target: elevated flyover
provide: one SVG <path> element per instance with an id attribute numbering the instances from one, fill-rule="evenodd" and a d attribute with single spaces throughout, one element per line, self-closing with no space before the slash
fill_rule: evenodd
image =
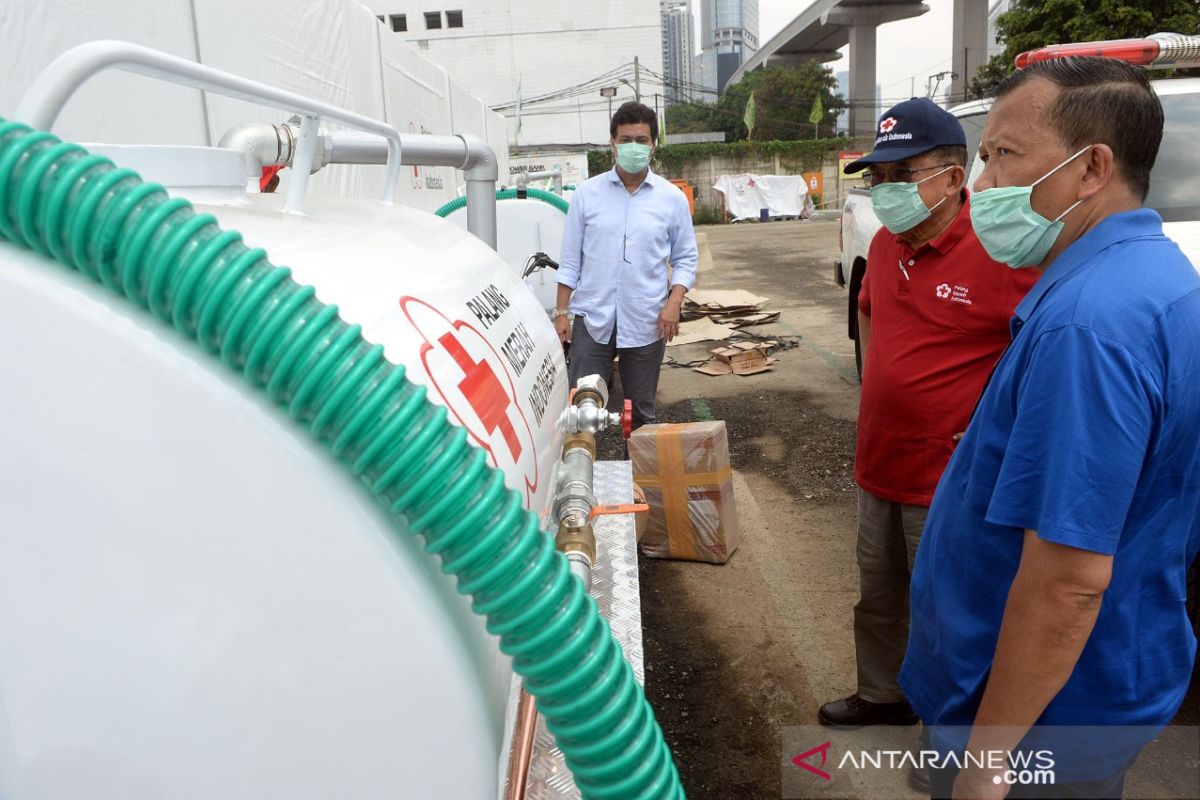
<path id="1" fill-rule="evenodd" d="M 876 77 L 876 28 L 881 24 L 920 16 L 930 10 L 926 3 L 913 0 L 815 0 L 777 35 L 767 42 L 732 75 L 728 83 L 736 83 L 749 72 L 769 66 L 796 66 L 808 60 L 831 61 L 839 58 L 839 49 L 849 43 L 849 129 L 852 135 L 868 135 L 873 132 Z M 982 2 L 982 0 L 956 0 L 956 9 L 962 2 Z"/>

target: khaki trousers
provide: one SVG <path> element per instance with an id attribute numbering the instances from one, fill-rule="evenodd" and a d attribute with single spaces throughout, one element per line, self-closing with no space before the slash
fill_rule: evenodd
<path id="1" fill-rule="evenodd" d="M 862 699 L 876 703 L 900 702 L 905 699 L 897 680 L 907 645 L 909 625 L 909 586 L 913 564 L 928 512 L 928 507 L 890 502 L 859 488 L 858 496 L 857 562 L 860 570 L 860 598 L 854 610 L 854 626 L 859 694 Z"/>

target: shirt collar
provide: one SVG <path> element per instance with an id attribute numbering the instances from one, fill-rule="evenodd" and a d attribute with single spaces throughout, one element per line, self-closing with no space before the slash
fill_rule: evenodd
<path id="1" fill-rule="evenodd" d="M 1147 207 L 1109 215 L 1067 247 L 1046 269 L 1041 277 L 1015 309 L 1012 328 L 1013 333 L 1027 321 L 1041 301 L 1055 285 L 1083 269 L 1091 258 L 1114 244 L 1131 239 L 1162 234 L 1162 219 L 1156 211 Z"/>
<path id="2" fill-rule="evenodd" d="M 622 182 L 615 165 L 608 173 L 609 179 L 612 183 L 618 184 L 623 186 Z M 652 170 L 648 168 L 646 177 L 643 182 L 643 185 L 648 185 L 653 186 L 658 177 Z"/>
<path id="3" fill-rule="evenodd" d="M 970 201 L 965 189 L 961 196 L 962 204 L 958 213 L 952 223 L 939 235 L 926 244 L 944 255 L 953 249 L 972 229 L 969 207 Z"/>
<path id="4" fill-rule="evenodd" d="M 940 254 L 944 255 L 952 250 L 972 229 L 969 210 L 969 197 L 964 190 L 961 196 L 962 200 L 962 206 L 951 224 L 936 237 L 923 244 L 914 251 L 901 241 L 900 245 L 907 254 L 914 254 L 927 247 L 934 249 Z"/>

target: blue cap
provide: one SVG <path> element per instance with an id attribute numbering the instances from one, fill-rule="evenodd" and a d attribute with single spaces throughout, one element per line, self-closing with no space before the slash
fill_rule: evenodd
<path id="1" fill-rule="evenodd" d="M 844 174 L 853 174 L 872 164 L 896 162 L 928 151 L 940 146 L 955 145 L 966 147 L 965 133 L 959 121 L 951 114 L 926 98 L 913 98 L 891 107 L 878 120 L 874 150 L 869 154 L 847 165 L 843 170 Z"/>

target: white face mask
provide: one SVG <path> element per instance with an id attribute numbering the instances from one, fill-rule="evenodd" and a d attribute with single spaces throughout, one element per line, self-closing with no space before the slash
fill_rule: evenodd
<path id="1" fill-rule="evenodd" d="M 1012 186 L 987 189 L 972 195 L 970 211 L 973 228 L 977 237 L 991 258 L 1014 268 L 1038 265 L 1044 260 L 1058 238 L 1064 225 L 1061 220 L 1083 201 L 1079 199 L 1053 220 L 1046 219 L 1031 208 L 1031 195 L 1034 187 L 1094 146 L 1089 144 L 1065 160 L 1028 186 Z"/>
<path id="2" fill-rule="evenodd" d="M 881 222 L 891 233 L 898 234 L 909 231 L 930 217 L 933 211 L 948 198 L 944 197 L 931 207 L 927 207 L 919 193 L 919 184 L 937 177 L 953 168 L 952 164 L 917 182 L 881 183 L 870 190 L 871 201 L 873 210 Z"/>
<path id="3" fill-rule="evenodd" d="M 649 145 L 633 142 L 627 142 L 616 145 L 616 162 L 626 172 L 634 175 L 639 174 L 648 168 L 653 148 Z"/>

